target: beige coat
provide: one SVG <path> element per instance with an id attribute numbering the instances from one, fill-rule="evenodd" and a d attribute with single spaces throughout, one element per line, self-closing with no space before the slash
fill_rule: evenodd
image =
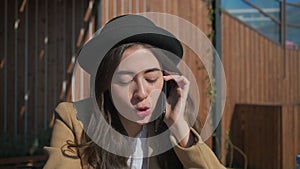
<path id="1" fill-rule="evenodd" d="M 67 146 L 67 140 L 70 140 L 75 143 L 80 143 L 81 137 L 83 131 L 82 124 L 76 117 L 76 111 L 74 108 L 72 103 L 60 103 L 56 109 L 56 111 L 59 117 L 55 120 L 50 146 L 51 147 L 45 147 L 45 149 L 48 153 L 49 157 L 44 167 L 46 169 L 75 169 L 86 168 L 86 163 L 80 159 L 80 153 L 76 150 L 71 150 Z M 192 131 L 198 140 L 193 146 L 186 148 L 181 147 L 178 145 L 174 147 L 175 152 L 185 169 L 192 169 L 196 168 L 203 169 L 223 169 L 225 168 L 218 160 L 208 146 L 200 141 L 201 139 L 199 135 L 196 131 L 192 129 Z M 161 169 L 158 165 L 156 157 L 150 157 L 149 162 L 149 169 Z M 64 151 L 66 153 L 61 153 Z"/>

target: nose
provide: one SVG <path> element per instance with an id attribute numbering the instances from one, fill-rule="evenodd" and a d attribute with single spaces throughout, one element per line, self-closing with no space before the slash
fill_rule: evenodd
<path id="1" fill-rule="evenodd" d="M 146 84 L 144 84 L 142 79 L 137 79 L 135 83 L 133 93 L 134 91 L 133 96 L 134 100 L 139 101 L 145 99 L 148 95 L 148 93 Z"/>

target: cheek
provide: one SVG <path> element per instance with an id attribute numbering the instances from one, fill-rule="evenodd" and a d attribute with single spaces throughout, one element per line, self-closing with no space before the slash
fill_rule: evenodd
<path id="1" fill-rule="evenodd" d="M 160 95 L 162 91 L 163 85 L 163 79 L 160 79 L 162 80 L 158 80 L 160 81 L 154 84 L 153 85 L 151 88 L 151 94 L 150 94 L 153 99 L 154 97 L 156 102 L 157 100 L 157 99 Z"/>
<path id="2" fill-rule="evenodd" d="M 162 90 L 164 82 L 163 78 L 161 78 L 161 80 L 159 82 L 156 87 L 161 90 Z"/>
<path id="3" fill-rule="evenodd" d="M 163 87 L 164 82 L 163 78 L 160 78 L 157 83 L 154 84 L 153 87 L 154 90 L 158 90 L 161 91 Z"/>
<path id="4" fill-rule="evenodd" d="M 116 105 L 121 104 L 125 104 L 123 103 L 129 102 L 129 87 L 126 86 L 112 85 L 111 90 L 112 100 L 113 98 L 113 103 Z"/>

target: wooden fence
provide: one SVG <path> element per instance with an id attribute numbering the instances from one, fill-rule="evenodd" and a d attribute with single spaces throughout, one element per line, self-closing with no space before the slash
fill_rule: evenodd
<path id="1" fill-rule="evenodd" d="M 226 138 L 226 134 L 232 130 L 231 125 L 234 125 L 232 119 L 236 119 L 235 115 L 239 116 L 237 113 L 236 105 L 252 105 L 253 107 L 264 106 L 270 107 L 265 112 L 272 112 L 274 108 L 279 106 L 279 112 L 263 116 L 250 107 L 248 109 L 252 116 L 259 118 L 261 115 L 263 120 L 258 120 L 252 119 L 251 122 L 257 125 L 263 124 L 266 126 L 273 126 L 273 129 L 269 127 L 270 133 L 266 133 L 265 137 L 260 137 L 257 132 L 253 131 L 242 144 L 244 151 L 248 146 L 252 147 L 255 139 L 272 138 L 281 140 L 278 143 L 278 151 L 273 154 L 271 149 L 267 150 L 269 154 L 259 154 L 259 151 L 255 149 L 250 155 L 280 157 L 280 163 L 277 163 L 277 158 L 269 162 L 271 167 L 275 163 L 277 168 L 295 168 L 295 155 L 300 153 L 300 146 L 299 148 L 300 136 L 299 132 L 300 126 L 300 93 L 300 65 L 300 50 L 284 49 L 281 45 L 270 40 L 224 11 L 222 15 L 222 61 L 225 69 L 227 84 L 227 97 L 225 109 L 222 122 L 223 138 Z M 223 154 L 225 155 L 225 139 L 223 139 Z M 261 162 L 256 168 L 263 168 L 264 163 Z M 275 118 L 279 116 L 278 123 L 271 120 Z M 253 164 L 256 161 L 248 161 Z M 244 120 L 244 125 L 248 122 Z M 273 130 L 279 130 L 274 133 Z M 264 144 L 262 147 L 268 146 Z M 224 161 L 226 156 L 223 156 Z"/>

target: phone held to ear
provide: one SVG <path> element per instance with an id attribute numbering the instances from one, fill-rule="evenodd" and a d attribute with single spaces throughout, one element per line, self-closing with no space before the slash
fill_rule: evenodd
<path id="1" fill-rule="evenodd" d="M 158 126 L 155 127 L 155 132 L 157 132 L 161 130 L 165 116 L 166 112 L 166 108 L 167 96 L 167 83 L 168 82 L 164 81 L 163 89 L 162 90 L 163 94 L 162 103 L 162 113 L 159 119 Z"/>

